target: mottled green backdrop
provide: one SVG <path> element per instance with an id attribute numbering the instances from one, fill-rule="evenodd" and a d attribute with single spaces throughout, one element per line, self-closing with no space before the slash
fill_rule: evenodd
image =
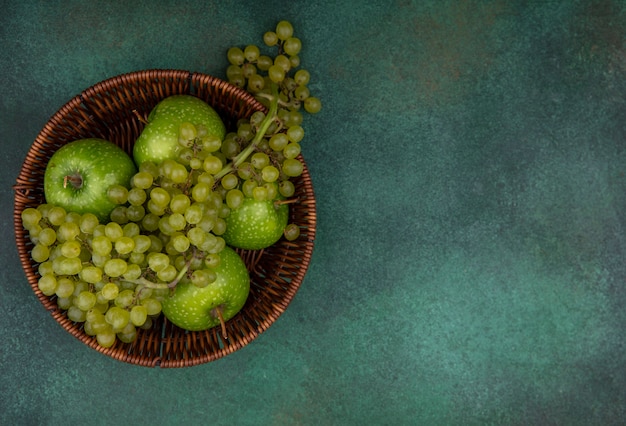
<path id="1" fill-rule="evenodd" d="M 0 283 L 0 425 L 173 425 L 196 424 L 237 425 L 611 425 L 626 424 L 626 269 L 624 265 L 626 208 L 626 3 L 618 0 L 329 1 L 0 1 L 0 114 L 2 225 Z M 66 101 L 92 84 L 120 73 L 151 68 L 178 68 L 224 76 L 227 47 L 261 42 L 261 35 L 281 19 L 291 19 L 305 47 L 300 58 L 312 75 L 311 90 L 325 102 L 323 112 L 306 120 L 303 152 L 313 177 L 318 203 L 318 237 L 309 273 L 287 312 L 251 345 L 219 361 L 187 369 L 166 370 L 137 367 L 114 361 L 83 345 L 54 322 L 32 293 L 19 263 L 13 239 L 12 187 L 28 148 L 49 117 Z"/>

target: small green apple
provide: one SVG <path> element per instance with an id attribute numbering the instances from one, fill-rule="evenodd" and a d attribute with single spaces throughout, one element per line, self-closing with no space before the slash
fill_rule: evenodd
<path id="1" fill-rule="evenodd" d="M 108 221 L 110 212 L 117 206 L 108 199 L 107 190 L 112 185 L 117 184 L 129 187 L 131 178 L 137 171 L 132 158 L 118 146 L 109 141 L 95 138 L 77 140 L 69 143 L 59 149 L 52 155 L 47 164 L 44 176 L 44 195 L 47 203 L 63 207 L 67 211 L 95 214 L 101 222 Z"/>
<path id="2" fill-rule="evenodd" d="M 190 282 L 181 282 L 177 284 L 172 295 L 162 302 L 162 311 L 165 317 L 174 324 L 186 330 L 195 331 L 205 330 L 223 324 L 238 313 L 244 305 L 248 296 L 250 287 L 250 278 L 245 264 L 239 255 L 232 248 L 226 247 L 220 253 L 220 264 L 214 269 L 218 277 L 214 282 L 203 288 L 198 288 Z"/>
<path id="3" fill-rule="evenodd" d="M 147 160 L 158 164 L 167 159 L 177 159 L 178 154 L 182 147 L 178 142 L 179 136 L 179 127 L 183 122 L 188 122 L 197 126 L 204 126 L 208 135 L 219 137 L 222 141 L 226 132 L 225 125 L 216 111 L 204 101 L 192 95 L 172 95 L 159 102 L 150 113 L 145 127 L 135 143 L 133 150 L 133 157 L 138 167 Z"/>
<path id="4" fill-rule="evenodd" d="M 226 224 L 226 231 L 222 236 L 228 245 L 242 249 L 255 250 L 263 249 L 272 245 L 280 239 L 288 222 L 289 208 L 287 204 L 282 203 L 278 203 L 274 200 L 256 200 L 252 198 L 245 198 L 241 206 L 232 210 L 225 220 Z"/>

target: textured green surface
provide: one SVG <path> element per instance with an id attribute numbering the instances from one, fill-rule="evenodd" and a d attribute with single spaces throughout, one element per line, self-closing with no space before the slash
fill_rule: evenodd
<path id="1" fill-rule="evenodd" d="M 317 1 L 164 1 L 50 2 L 3 1 L 0 31 L 0 108 L 2 225 L 0 323 L 0 424 L 112 424 L 323 425 L 402 424 L 610 425 L 626 423 L 626 317 L 625 218 L 626 9 L 622 1 Z M 307 122 L 303 151 L 313 177 L 318 203 L 318 239 L 309 273 L 289 309 L 270 329 L 245 348 L 214 363 L 178 370 L 145 369 L 116 362 L 90 349 L 61 329 L 41 306 L 26 283 L 12 240 L 12 184 L 30 144 L 51 114 L 75 94 L 98 81 L 120 73 L 147 68 L 180 68 L 222 75 L 227 47 L 260 41 L 261 34 L 282 18 L 292 20 L 306 47 L 301 59 L 312 72 L 311 90 L 325 101 L 322 113 Z"/>

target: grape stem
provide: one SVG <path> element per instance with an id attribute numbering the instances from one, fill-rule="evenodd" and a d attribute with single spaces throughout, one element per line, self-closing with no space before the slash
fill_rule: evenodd
<path id="1" fill-rule="evenodd" d="M 143 277 L 136 279 L 123 279 L 123 281 L 138 285 L 142 285 L 147 288 L 158 289 L 168 288 L 171 289 L 176 287 L 176 286 L 188 271 L 192 261 L 193 257 L 192 256 L 185 264 L 181 269 L 176 277 L 169 283 L 155 283 Z"/>
<path id="2" fill-rule="evenodd" d="M 267 132 L 270 126 L 277 116 L 279 96 L 277 84 L 273 83 L 272 82 L 271 87 L 270 105 L 269 110 L 264 119 L 261 123 L 257 132 L 249 145 L 242 151 L 238 155 L 234 157 L 232 162 L 227 165 L 219 172 L 215 175 L 215 179 L 218 180 L 238 167 L 252 154 Z"/>

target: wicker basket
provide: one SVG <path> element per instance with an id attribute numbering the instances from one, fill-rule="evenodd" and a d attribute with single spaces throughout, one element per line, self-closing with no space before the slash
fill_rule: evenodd
<path id="1" fill-rule="evenodd" d="M 110 140 L 130 154 L 134 142 L 144 127 L 137 114 L 145 118 L 161 99 L 173 94 L 192 94 L 204 100 L 216 109 L 229 129 L 234 128 L 237 119 L 250 116 L 254 111 L 266 109 L 248 93 L 214 77 L 182 70 L 149 70 L 130 73 L 110 78 L 87 89 L 72 99 L 53 115 L 36 138 L 27 155 L 15 184 L 14 215 L 14 226 L 19 257 L 29 283 L 43 305 L 63 328 L 90 347 L 117 360 L 142 366 L 179 367 L 191 366 L 213 361 L 244 347 L 269 327 L 284 311 L 301 285 L 311 259 L 316 227 L 315 198 L 308 169 L 305 164 L 303 175 L 294 181 L 299 202 L 290 206 L 290 220 L 301 227 L 301 236 L 293 243 L 282 239 L 273 246 L 261 251 L 239 251 L 251 274 L 251 287 L 247 303 L 240 312 L 226 323 L 228 340 L 223 338 L 220 327 L 198 332 L 189 332 L 176 327 L 161 315 L 149 330 L 138 329 L 137 340 L 129 345 L 118 341 L 110 348 L 101 348 L 94 338 L 86 334 L 81 323 L 72 322 L 58 306 L 54 297 L 45 296 L 38 290 L 38 265 L 29 257 L 32 244 L 21 224 L 21 212 L 26 208 L 44 202 L 43 177 L 47 161 L 56 150 L 68 142 L 81 138 L 98 137 Z"/>

